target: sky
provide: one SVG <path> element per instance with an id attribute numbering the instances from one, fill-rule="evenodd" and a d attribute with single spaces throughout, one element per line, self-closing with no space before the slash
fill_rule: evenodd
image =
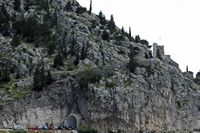
<path id="1" fill-rule="evenodd" d="M 127 31 L 130 26 L 132 31 L 133 36 L 136 35 L 140 35 L 141 38 L 148 40 L 151 45 L 156 42 L 160 45 L 165 45 L 165 54 L 170 55 L 172 59 L 178 63 L 182 71 L 186 71 L 186 66 L 188 65 L 190 71 L 192 71 L 195 73 L 200 71 L 200 0 L 93 0 L 92 12 L 97 14 L 101 11 L 105 14 L 107 19 L 110 19 L 110 15 L 113 14 L 115 22 L 118 27 L 124 26 Z M 89 9 L 90 0 L 77 0 L 81 5 Z"/>

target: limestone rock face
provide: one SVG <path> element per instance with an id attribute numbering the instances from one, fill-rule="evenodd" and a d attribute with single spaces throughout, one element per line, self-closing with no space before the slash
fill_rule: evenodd
<path id="1" fill-rule="evenodd" d="M 39 2 L 35 0 L 25 1 L 27 0 L 20 0 L 20 6 L 18 10 L 15 10 L 13 0 L 0 1 L 0 6 L 4 5 L 8 19 L 7 21 L 0 23 L 0 72 L 7 69 L 10 73 L 11 81 L 0 83 L 0 127 L 10 127 L 16 125 L 22 125 L 22 127 L 37 126 L 44 124 L 46 122 L 52 122 L 56 125 L 61 125 L 69 114 L 78 114 L 81 118 L 80 123 L 86 123 L 103 133 L 109 130 L 142 131 L 190 130 L 194 128 L 199 128 L 200 124 L 200 105 L 199 101 L 200 97 L 199 86 L 194 80 L 191 74 L 182 73 L 177 63 L 170 58 L 170 56 L 164 55 L 164 46 L 155 45 L 153 57 L 148 45 L 142 44 L 142 42 L 130 41 L 126 35 L 123 35 L 117 27 L 114 33 L 109 32 L 109 41 L 102 40 L 102 34 L 104 30 L 109 31 L 106 24 L 103 25 L 99 17 L 94 14 L 89 15 L 88 11 L 77 14 L 77 9 L 81 7 L 75 0 L 43 0 Z M 50 70 L 52 75 L 52 83 L 45 86 L 42 91 L 36 92 L 32 90 L 33 86 L 35 68 L 42 62 L 46 70 Z M 19 22 L 28 20 L 32 17 L 34 23 L 29 22 L 36 27 L 29 29 L 32 32 L 18 31 L 15 25 Z M 54 61 L 57 54 L 61 54 L 63 58 L 63 66 L 55 67 Z M 16 46 L 11 45 L 12 40 L 18 34 L 22 35 L 20 45 Z M 129 66 L 131 61 L 134 66 L 136 71 L 130 73 Z M 71 7 L 70 12 L 66 9 L 69 1 L 71 2 Z M 134 48 L 133 54 L 130 48 Z"/>

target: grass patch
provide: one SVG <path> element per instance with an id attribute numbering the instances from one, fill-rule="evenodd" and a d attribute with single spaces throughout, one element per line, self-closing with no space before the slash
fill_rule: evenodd
<path id="1" fill-rule="evenodd" d="M 15 88 L 10 91 L 10 95 L 14 100 L 18 100 L 24 98 L 25 97 L 32 92 L 31 89 L 32 88 L 26 88 L 28 89 L 24 90 L 23 91 L 18 88 Z"/>
<path id="2" fill-rule="evenodd" d="M 68 63 L 67 66 L 67 71 L 72 71 L 76 69 L 77 69 L 77 66 L 73 64 L 75 63 Z"/>
<path id="3" fill-rule="evenodd" d="M 15 100 L 18 100 L 25 97 L 27 95 L 31 93 L 31 87 L 27 88 L 28 89 L 23 89 L 23 90 L 17 87 L 16 82 L 19 81 L 11 76 L 11 78 L 10 82 L 6 83 L 4 83 L 0 84 L 0 91 L 2 91 L 6 95 L 11 98 Z"/>
<path id="4" fill-rule="evenodd" d="M 96 83 L 99 82 L 102 77 L 102 74 L 98 71 L 97 71 L 94 69 L 88 68 L 90 69 L 87 69 L 79 74 L 79 77 L 81 81 L 92 83 Z"/>
<path id="5" fill-rule="evenodd" d="M 99 88 L 104 86 L 104 84 L 100 83 L 99 81 L 96 85 L 96 88 Z"/>
<path id="6" fill-rule="evenodd" d="M 106 80 L 105 86 L 111 88 L 115 87 L 117 84 L 117 80 L 116 79 L 112 79 L 110 80 Z"/>
<path id="7" fill-rule="evenodd" d="M 96 67 L 92 64 L 90 63 L 88 64 L 84 64 L 83 68 L 86 69 L 94 69 Z"/>
<path id="8" fill-rule="evenodd" d="M 13 130 L 9 131 L 9 133 L 26 133 L 26 131 L 24 130 Z"/>

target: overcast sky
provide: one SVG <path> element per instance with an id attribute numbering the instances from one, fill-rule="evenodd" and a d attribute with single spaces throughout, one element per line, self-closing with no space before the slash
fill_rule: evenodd
<path id="1" fill-rule="evenodd" d="M 165 53 L 171 55 L 172 59 L 176 61 L 179 65 L 183 72 L 188 64 L 190 70 L 196 73 L 200 70 L 200 8 L 200 0 L 93 0 L 93 12 L 98 14 L 101 9 L 106 16 L 108 20 L 113 13 L 115 22 L 119 28 L 120 27 L 124 26 L 127 31 L 129 26 L 130 26 L 132 30 L 132 34 L 135 35 L 139 34 L 141 38 L 148 40 L 151 44 L 155 42 L 165 46 Z M 89 6 L 90 0 L 78 0 L 80 4 L 88 8 Z"/>

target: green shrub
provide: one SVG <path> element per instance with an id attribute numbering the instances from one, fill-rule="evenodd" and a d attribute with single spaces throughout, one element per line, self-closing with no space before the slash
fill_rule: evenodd
<path id="1" fill-rule="evenodd" d="M 16 35 L 12 40 L 11 45 L 15 47 L 16 47 L 21 44 L 21 37 L 18 35 Z"/>
<path id="2" fill-rule="evenodd" d="M 14 8 L 17 12 L 20 8 L 21 4 L 21 0 L 15 0 L 13 6 L 14 4 Z"/>
<path id="3" fill-rule="evenodd" d="M 17 32 L 17 34 L 18 34 L 22 35 L 22 39 L 25 39 L 25 41 L 30 42 L 44 42 L 49 41 L 50 36 L 51 32 L 50 30 L 51 26 L 46 20 L 43 24 L 42 24 L 37 21 L 37 16 L 33 15 L 28 18 L 29 19 L 23 18 L 19 19 L 14 22 L 13 27 Z"/>
<path id="4" fill-rule="evenodd" d="M 98 80 L 100 80 L 102 76 L 101 73 L 100 74 L 97 70 L 96 72 L 95 69 L 91 69 L 93 68 L 89 69 L 88 69 L 83 72 L 81 72 L 80 77 L 81 80 L 88 81 L 91 83 L 95 83 L 100 81 Z"/>
<path id="5" fill-rule="evenodd" d="M 94 29 L 97 27 L 98 23 L 96 20 L 92 20 L 91 23 L 92 23 L 91 28 Z"/>
<path id="6" fill-rule="evenodd" d="M 9 133 L 26 133 L 26 131 L 24 130 L 13 130 L 9 131 Z"/>
<path id="7" fill-rule="evenodd" d="M 106 81 L 105 86 L 109 88 L 113 88 L 114 87 L 117 85 L 117 81 L 115 80 L 111 80 L 113 81 Z"/>
<path id="8" fill-rule="evenodd" d="M 115 40 L 119 43 L 116 44 L 121 45 L 122 45 L 122 41 L 126 40 L 125 39 L 125 37 L 124 36 L 119 34 L 115 34 L 114 36 Z"/>
<path id="9" fill-rule="evenodd" d="M 110 130 L 108 130 L 108 133 L 116 133 L 114 131 Z"/>
<path id="10" fill-rule="evenodd" d="M 120 129 L 118 129 L 117 133 L 124 133 L 124 131 Z"/>
<path id="11" fill-rule="evenodd" d="M 0 7 L 0 33 L 5 36 L 11 35 L 10 34 L 9 30 L 11 30 L 10 24 L 9 23 L 10 17 L 9 13 L 8 13 L 6 8 L 4 4 L 3 3 Z"/>
<path id="12" fill-rule="evenodd" d="M 101 73 L 98 71 L 94 69 L 90 68 L 91 69 L 87 69 L 79 74 L 79 83 L 81 88 L 87 88 L 89 83 L 95 83 L 99 82 L 102 77 L 102 73 Z"/>
<path id="13" fill-rule="evenodd" d="M 182 108 L 182 104 L 181 101 L 176 101 L 176 105 L 177 109 L 181 109 Z"/>
<path id="14" fill-rule="evenodd" d="M 55 56 L 54 61 L 53 67 L 56 68 L 60 66 L 63 66 L 64 64 L 63 60 L 64 60 L 61 54 L 59 54 Z"/>
<path id="15" fill-rule="evenodd" d="M 108 41 L 110 40 L 110 36 L 108 32 L 105 30 L 104 30 L 102 34 L 102 39 Z"/>
<path id="16" fill-rule="evenodd" d="M 86 129 L 82 130 L 78 130 L 78 133 L 97 133 L 97 131 L 93 129 Z"/>
<path id="17" fill-rule="evenodd" d="M 50 55 L 54 54 L 56 47 L 53 42 L 49 42 L 47 46 L 47 51 L 49 56 Z"/>
<path id="18" fill-rule="evenodd" d="M 76 69 L 77 68 L 75 64 L 74 63 L 70 63 L 68 64 L 67 65 L 67 69 L 68 71 L 72 71 Z"/>
<path id="19" fill-rule="evenodd" d="M 10 80 L 10 72 L 6 69 L 4 70 L 0 70 L 0 83 L 3 82 L 9 82 Z"/>
<path id="20" fill-rule="evenodd" d="M 78 66 L 78 65 L 80 61 L 80 56 L 77 52 L 76 54 L 74 62 L 74 65 L 77 66 Z"/>
<path id="21" fill-rule="evenodd" d="M 4 104 L 1 102 L 0 103 L 0 112 L 3 108 Z M 0 133 L 1 133 L 1 132 L 0 131 Z"/>
<path id="22" fill-rule="evenodd" d="M 69 12 L 73 11 L 72 5 L 70 1 L 66 4 L 65 9 L 65 10 Z"/>
<path id="23" fill-rule="evenodd" d="M 97 130 L 94 129 L 89 126 L 85 125 L 81 125 L 78 130 L 78 133 L 97 133 Z"/>
<path id="24" fill-rule="evenodd" d="M 77 7 L 76 11 L 77 15 L 83 14 L 83 13 L 87 11 L 88 10 L 84 7 Z"/>

